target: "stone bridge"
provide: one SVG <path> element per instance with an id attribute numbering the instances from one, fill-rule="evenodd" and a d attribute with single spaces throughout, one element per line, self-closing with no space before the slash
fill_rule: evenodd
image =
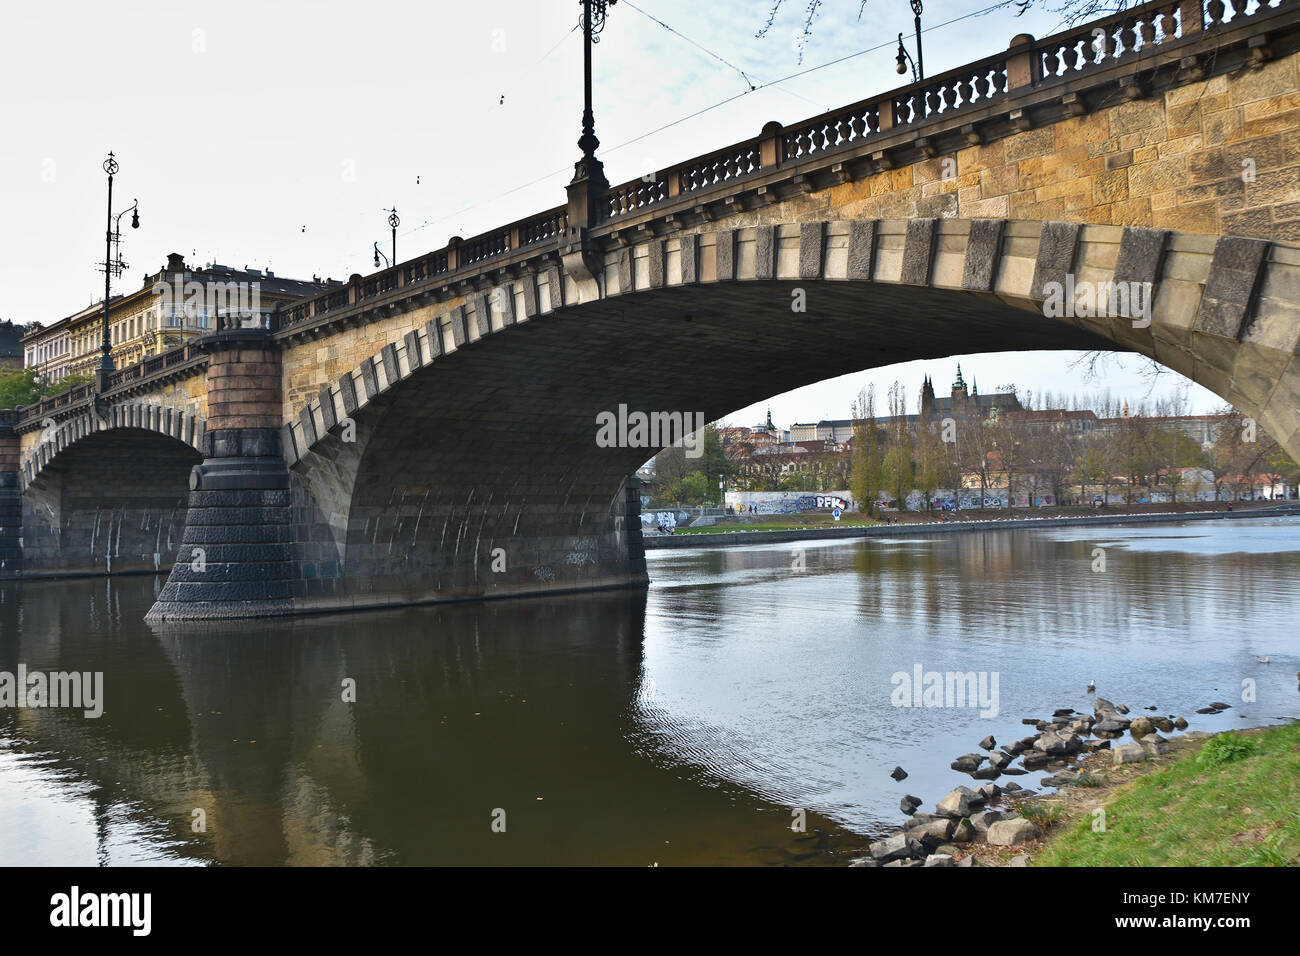
<path id="1" fill-rule="evenodd" d="M 1100 348 L 1139 352 L 1204 385 L 1254 418 L 1295 457 L 1300 444 L 1300 33 L 1294 0 L 1269 5 L 1157 1 L 1043 40 L 1018 36 L 1005 53 L 790 126 L 769 123 L 756 138 L 611 188 L 595 168 L 574 179 L 566 205 L 405 262 L 274 314 L 266 328 L 231 328 L 0 420 L 0 574 L 99 573 L 172 567 L 152 619 L 253 616 L 645 584 L 634 469 L 658 447 L 601 447 L 596 417 L 619 409 L 700 414 L 706 422 L 778 392 L 860 369 L 976 351 Z M 1142 289 L 1150 297 L 1113 298 L 1103 314 L 1051 305 L 1060 288 Z"/>

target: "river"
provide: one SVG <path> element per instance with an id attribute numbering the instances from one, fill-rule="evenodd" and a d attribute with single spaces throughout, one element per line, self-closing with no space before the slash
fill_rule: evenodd
<path id="1" fill-rule="evenodd" d="M 969 777 L 947 767 L 988 733 L 1007 743 L 1032 731 L 1020 721 L 1062 707 L 1091 710 L 1087 684 L 1117 703 L 1186 717 L 1201 731 L 1260 725 L 1300 715 L 1300 517 L 1148 526 L 1040 529 L 818 543 L 650 552 L 651 589 L 213 626 L 148 627 L 141 621 L 163 581 L 150 576 L 0 584 L 0 671 L 103 673 L 102 716 L 71 708 L 0 707 L 0 864 L 338 865 L 345 864 L 842 865 L 902 818 L 897 803 L 905 792 L 932 802 Z M 901 707 L 898 678 L 924 671 L 982 674 L 995 698 Z M 1220 716 L 1193 713 L 1215 699 L 1233 705 Z M 889 774 L 897 764 L 911 775 L 899 784 Z M 1013 778 L 1032 787 L 1039 773 Z"/>

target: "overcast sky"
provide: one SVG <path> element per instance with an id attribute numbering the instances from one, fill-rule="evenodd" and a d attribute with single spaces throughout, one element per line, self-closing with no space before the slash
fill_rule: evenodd
<path id="1" fill-rule="evenodd" d="M 372 243 L 390 244 L 384 209 L 395 205 L 401 217 L 397 257 L 405 259 L 562 203 L 576 157 L 581 114 L 581 48 L 577 0 L 498 0 L 480 3 L 307 0 L 118 0 L 110 4 L 63 0 L 58 3 L 6 3 L 0 41 L 0 185 L 7 227 L 0 232 L 0 316 L 21 322 L 57 320 L 101 297 L 105 180 L 100 164 L 111 148 L 121 164 L 114 195 L 115 213 L 139 198 L 142 228 L 124 233 L 122 253 L 130 268 L 114 291 L 134 289 L 175 250 L 193 262 L 269 268 L 294 279 L 372 271 Z M 789 123 L 897 86 L 894 59 L 897 32 L 912 35 L 912 14 L 905 0 L 870 0 L 859 22 L 857 0 L 829 0 L 806 46 L 799 39 L 806 0 L 788 0 L 766 37 L 758 38 L 772 0 L 623 0 L 613 7 L 595 59 L 597 131 L 608 178 L 615 183 L 757 134 L 768 119 Z M 932 74 L 1002 50 L 1017 32 L 1046 36 L 1061 26 L 1055 16 L 1035 9 L 1018 18 L 1010 6 L 943 26 L 987 6 L 987 0 L 928 0 L 924 16 L 926 72 Z M 985 392 L 1009 381 L 1035 392 L 1110 389 L 1137 400 L 1149 392 L 1135 357 L 1113 366 L 1100 384 L 1070 369 L 1073 353 L 1008 353 L 959 359 Z M 955 370 L 956 358 L 848 376 L 771 398 L 777 423 L 847 417 L 850 402 L 869 380 L 881 391 L 899 377 L 913 402 L 920 379 L 928 371 L 943 394 Z M 1206 390 L 1185 382 L 1194 411 L 1223 404 Z M 758 420 L 766 403 L 727 416 L 733 423 Z M 651 15 L 697 43 L 672 34 Z"/>

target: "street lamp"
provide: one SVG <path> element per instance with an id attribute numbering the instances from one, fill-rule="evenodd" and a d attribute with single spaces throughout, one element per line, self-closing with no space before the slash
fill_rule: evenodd
<path id="1" fill-rule="evenodd" d="M 594 130 L 594 116 L 592 104 L 592 46 L 599 42 L 599 36 L 605 25 L 608 11 L 618 0 L 579 0 L 583 8 L 580 21 L 584 36 L 584 105 L 582 134 L 577 144 L 582 151 L 582 157 L 575 165 L 575 174 L 569 189 L 571 206 L 570 225 L 586 228 L 600 217 L 595 213 L 601 196 L 608 185 L 604 177 L 602 164 L 596 159 L 595 153 L 599 143 Z M 573 222 L 574 209 L 582 211 L 587 221 Z M 576 197 L 580 205 L 573 206 Z"/>
<path id="2" fill-rule="evenodd" d="M 910 55 L 903 44 L 902 37 L 901 31 L 898 35 L 898 50 L 896 56 L 896 72 L 900 75 L 904 75 L 910 62 L 913 78 L 913 82 L 919 82 L 919 76 L 915 61 L 912 60 Z"/>
<path id="3" fill-rule="evenodd" d="M 578 144 L 583 151 L 583 163 L 589 168 L 595 160 L 595 151 L 599 144 L 594 132 L 594 115 L 592 105 L 592 45 L 599 42 L 599 36 L 605 25 L 608 9 L 616 4 L 617 0 L 581 0 L 584 9 L 581 20 L 584 32 L 584 99 L 583 132 Z"/>
<path id="4" fill-rule="evenodd" d="M 114 175 L 119 171 L 120 167 L 111 150 L 102 166 L 108 177 L 106 232 L 106 258 L 102 265 L 105 273 L 105 288 L 102 327 L 101 357 L 98 369 L 99 375 L 99 389 L 101 393 L 108 389 L 108 376 L 115 370 L 111 352 L 110 317 L 110 300 L 111 280 L 113 276 L 120 276 L 126 265 L 120 257 L 120 219 L 128 212 L 132 213 L 131 228 L 139 229 L 138 200 L 133 200 L 133 205 L 115 215 L 112 211 L 112 192 Z"/>
<path id="5" fill-rule="evenodd" d="M 910 0 L 910 5 L 914 15 L 914 21 L 917 52 L 916 58 L 917 64 L 918 80 L 924 80 L 923 55 L 921 36 L 921 16 L 923 9 L 922 0 Z"/>
<path id="6" fill-rule="evenodd" d="M 921 16 L 923 9 L 922 0 L 910 0 L 910 5 L 914 14 L 915 35 L 917 50 L 916 60 L 911 62 L 914 82 L 918 82 L 924 78 L 922 42 L 921 41 Z M 903 44 L 900 31 L 898 50 L 896 57 L 896 72 L 901 75 L 905 73 L 907 66 L 905 60 L 912 61 Z"/>
<path id="7" fill-rule="evenodd" d="M 388 223 L 390 226 L 392 238 L 392 255 L 389 261 L 390 266 L 396 262 L 396 229 L 401 224 L 395 208 L 383 210 L 389 212 Z M 375 265 L 378 267 L 378 255 L 376 255 Z M 377 242 L 376 244 L 376 253 L 377 251 Z"/>
<path id="8" fill-rule="evenodd" d="M 385 261 L 385 268 L 391 268 L 392 262 L 387 255 L 381 252 L 376 241 L 374 244 L 374 265 L 377 270 L 380 266 L 381 255 Z"/>

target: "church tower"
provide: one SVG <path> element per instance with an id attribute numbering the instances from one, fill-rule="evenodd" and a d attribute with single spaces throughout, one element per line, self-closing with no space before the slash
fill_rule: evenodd
<path id="1" fill-rule="evenodd" d="M 953 409 L 956 410 L 960 405 L 965 403 L 969 397 L 967 387 L 962 375 L 960 364 L 958 364 L 956 378 L 952 385 L 951 396 Z"/>
<path id="2" fill-rule="evenodd" d="M 935 405 L 936 401 L 933 386 L 930 377 L 926 375 L 921 389 L 920 406 L 920 415 L 923 420 L 928 419 L 933 417 L 935 413 Z"/>

